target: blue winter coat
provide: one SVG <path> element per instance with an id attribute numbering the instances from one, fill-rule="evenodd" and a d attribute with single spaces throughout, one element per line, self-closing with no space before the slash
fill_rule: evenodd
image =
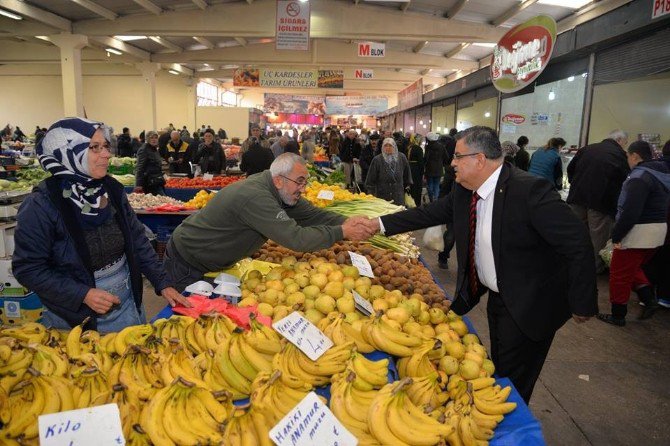
<path id="1" fill-rule="evenodd" d="M 532 155 L 528 172 L 537 176 L 545 178 L 553 184 L 556 189 L 561 190 L 562 188 L 562 179 L 563 175 L 561 158 L 557 150 L 553 149 L 539 149 Z"/>
<path id="2" fill-rule="evenodd" d="M 82 302 L 89 289 L 95 287 L 94 272 L 91 267 L 90 257 L 74 207 L 63 197 L 59 180 L 52 177 L 40 183 L 30 196 L 26 198 L 19 209 L 15 234 L 15 249 L 12 262 L 13 274 L 22 285 L 38 294 L 43 304 L 51 311 L 65 320 L 72 326 L 80 324 L 87 317 L 91 317 L 85 328 L 95 329 L 97 325 L 97 313 Z M 142 273 L 146 276 L 158 292 L 171 285 L 153 248 L 145 235 L 144 226 L 140 223 L 130 205 L 123 187 L 119 182 L 108 176 L 102 180 L 111 204 L 116 210 L 116 217 L 125 239 L 125 251 L 130 272 L 133 295 L 138 309 L 142 301 Z"/>

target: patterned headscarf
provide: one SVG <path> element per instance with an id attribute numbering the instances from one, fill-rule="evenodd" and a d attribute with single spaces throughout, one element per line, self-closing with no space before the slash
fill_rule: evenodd
<path id="1" fill-rule="evenodd" d="M 383 158 L 388 164 L 392 164 L 398 162 L 398 150 L 396 142 L 393 138 L 387 138 L 383 140 L 382 146 L 382 154 Z M 383 149 L 385 145 L 389 145 L 393 146 L 394 150 L 392 154 L 387 154 Z"/>
<path id="2" fill-rule="evenodd" d="M 36 147 L 36 152 L 41 166 L 55 177 L 60 179 L 63 186 L 63 197 L 68 198 L 80 209 L 83 215 L 96 216 L 99 212 L 103 197 L 107 199 L 107 193 L 101 185 L 100 180 L 94 180 L 90 175 L 88 167 L 88 148 L 92 137 L 98 129 L 105 131 L 105 139 L 109 141 L 109 130 L 102 123 L 80 118 L 74 117 L 60 120 L 53 124 Z"/>

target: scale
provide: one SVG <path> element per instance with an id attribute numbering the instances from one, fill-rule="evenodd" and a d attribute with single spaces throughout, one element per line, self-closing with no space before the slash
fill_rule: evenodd
<path id="1" fill-rule="evenodd" d="M 0 220 L 15 220 L 20 204 L 32 191 L 27 190 L 23 190 L 19 191 L 12 191 L 0 192 Z"/>

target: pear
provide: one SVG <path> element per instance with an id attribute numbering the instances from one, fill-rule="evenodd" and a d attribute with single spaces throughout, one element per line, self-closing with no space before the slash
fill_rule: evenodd
<path id="1" fill-rule="evenodd" d="M 437 325 L 445 321 L 446 320 L 446 316 L 443 310 L 439 308 L 431 308 L 429 311 L 431 322 L 433 325 Z"/>
<path id="2" fill-rule="evenodd" d="M 370 286 L 369 296 L 369 300 L 373 301 L 377 299 L 382 298 L 385 294 L 385 289 L 380 285 L 374 285 Z"/>
<path id="3" fill-rule="evenodd" d="M 447 353 L 458 360 L 462 359 L 465 355 L 466 352 L 465 347 L 463 344 L 457 341 L 446 342 L 445 346 Z"/>
<path id="4" fill-rule="evenodd" d="M 318 286 L 314 285 L 308 285 L 302 289 L 302 291 L 306 297 L 306 298 L 311 299 L 316 299 L 320 293 L 320 290 Z"/>
<path id="5" fill-rule="evenodd" d="M 272 317 L 274 312 L 274 308 L 270 305 L 266 303 L 259 303 L 257 308 L 258 312 L 265 316 Z"/>
<path id="6" fill-rule="evenodd" d="M 326 294 L 322 294 L 315 300 L 315 304 L 314 308 L 324 314 L 327 314 L 333 311 L 336 307 L 336 303 L 335 299 L 331 296 Z"/>
<path id="7" fill-rule="evenodd" d="M 461 362 L 459 368 L 459 372 L 462 377 L 467 380 L 478 378 L 480 375 L 480 365 L 470 360 L 466 359 Z"/>
<path id="8" fill-rule="evenodd" d="M 305 311 L 305 318 L 315 325 L 317 324 L 325 317 L 323 313 L 322 313 L 316 309 L 310 309 Z"/>
<path id="9" fill-rule="evenodd" d="M 353 313 L 355 310 L 355 302 L 352 296 L 351 295 L 347 296 L 344 296 L 336 300 L 336 304 L 338 311 L 345 314 L 348 313 Z"/>
<path id="10" fill-rule="evenodd" d="M 287 305 L 289 306 L 293 306 L 297 304 L 302 306 L 305 302 L 306 298 L 304 294 L 304 293 L 297 291 L 287 295 L 285 300 Z"/>
<path id="11" fill-rule="evenodd" d="M 310 284 L 319 287 L 319 289 L 323 289 L 326 285 L 328 283 L 328 279 L 325 273 L 316 273 L 310 276 Z"/>
<path id="12" fill-rule="evenodd" d="M 338 299 L 344 295 L 345 290 L 342 282 L 333 281 L 327 283 L 323 288 L 323 292 L 328 295 L 335 299 Z"/>
<path id="13" fill-rule="evenodd" d="M 458 372 L 459 368 L 459 363 L 457 359 L 448 355 L 441 358 L 439 362 L 438 369 L 442 371 L 448 375 L 452 375 Z"/>
<path id="14" fill-rule="evenodd" d="M 450 327 L 460 336 L 462 337 L 468 334 L 468 330 L 467 326 L 463 320 L 459 319 L 460 320 L 456 320 L 449 322 Z"/>

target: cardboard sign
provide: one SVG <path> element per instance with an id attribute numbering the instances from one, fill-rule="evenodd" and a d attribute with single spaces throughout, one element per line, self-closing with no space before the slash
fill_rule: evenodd
<path id="1" fill-rule="evenodd" d="M 39 430 L 39 445 L 44 446 L 77 446 L 100 445 L 125 445 L 126 441 L 123 435 L 119 410 L 118 406 L 113 403 L 99 406 L 39 416 L 38 420 Z"/>
<path id="2" fill-rule="evenodd" d="M 316 360 L 335 344 L 330 339 L 313 324 L 298 312 L 293 312 L 284 318 L 274 323 L 273 328 L 288 340 L 296 346 L 312 360 Z"/>
<path id="3" fill-rule="evenodd" d="M 365 315 L 368 316 L 374 313 L 374 309 L 371 303 L 354 290 L 352 292 L 355 302 L 355 308 Z"/>
<path id="4" fill-rule="evenodd" d="M 334 198 L 335 192 L 330 190 L 322 190 L 318 192 L 317 198 L 320 199 L 329 200 L 333 200 Z"/>
<path id="5" fill-rule="evenodd" d="M 360 275 L 372 278 L 374 278 L 374 274 L 371 266 L 368 260 L 365 256 L 349 251 L 348 251 L 353 265 L 358 269 Z"/>
<path id="6" fill-rule="evenodd" d="M 314 392 L 310 392 L 306 397 L 277 424 L 269 432 L 271 440 L 278 446 L 354 446 L 358 444 L 358 440 L 347 430 L 324 404 Z"/>

